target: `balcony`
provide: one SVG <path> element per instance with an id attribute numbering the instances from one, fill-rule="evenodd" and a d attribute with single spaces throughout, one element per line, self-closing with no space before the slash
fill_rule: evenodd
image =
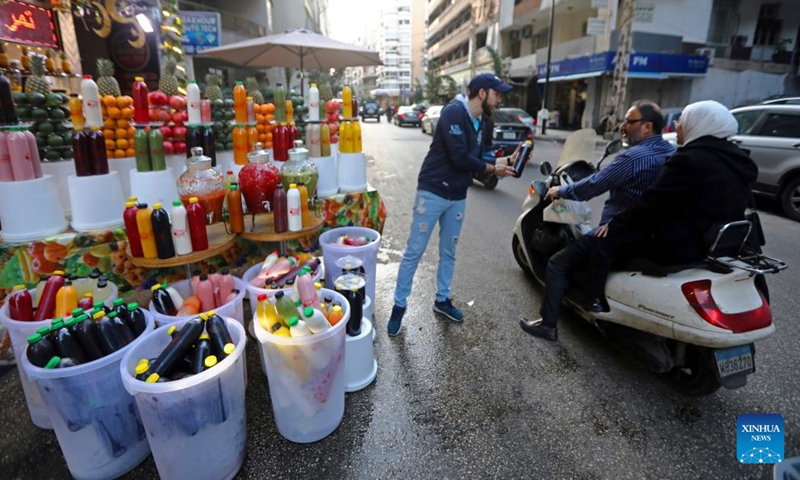
<path id="1" fill-rule="evenodd" d="M 471 22 L 466 22 L 438 43 L 429 46 L 428 50 L 429 56 L 434 57 L 448 51 L 456 47 L 469 39 L 469 34 L 471 27 Z"/>
<path id="2" fill-rule="evenodd" d="M 428 28 L 429 35 L 433 35 L 437 33 L 464 12 L 471 9 L 470 1 L 463 4 L 457 3 L 453 5 L 429 25 Z M 471 10 L 470 15 L 471 17 Z"/>
<path id="3" fill-rule="evenodd" d="M 604 50 L 599 49 L 599 44 L 608 44 L 603 36 L 585 36 L 573 40 L 553 45 L 551 59 L 552 62 L 572 57 L 577 57 L 594 54 Z M 547 57 L 547 48 L 542 48 L 536 51 L 537 57 L 545 62 Z"/>

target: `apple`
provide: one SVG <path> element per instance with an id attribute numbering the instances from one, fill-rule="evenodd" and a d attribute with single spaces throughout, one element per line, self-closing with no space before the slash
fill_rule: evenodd
<path id="1" fill-rule="evenodd" d="M 182 119 L 182 123 L 184 123 L 188 122 L 188 113 L 186 110 L 182 110 L 180 113 Z"/>
<path id="2" fill-rule="evenodd" d="M 332 99 L 325 102 L 325 108 L 326 112 L 330 113 L 333 112 L 338 112 L 339 106 L 338 102 L 336 102 L 336 101 Z"/>
<path id="3" fill-rule="evenodd" d="M 176 110 L 184 110 L 186 107 L 186 101 L 185 97 L 178 95 L 172 95 L 169 99 L 169 103 L 170 107 Z"/>
<path id="4" fill-rule="evenodd" d="M 171 117 L 172 121 L 176 126 L 184 124 L 184 120 L 182 114 L 179 112 L 175 112 Z"/>
<path id="5" fill-rule="evenodd" d="M 174 152 L 174 146 L 172 142 L 170 141 L 164 141 L 163 144 L 163 150 L 165 154 L 173 154 Z"/>
<path id="6" fill-rule="evenodd" d="M 148 94 L 149 103 L 160 106 L 166 105 L 169 100 L 167 96 L 163 93 L 159 91 L 155 91 Z"/>
<path id="7" fill-rule="evenodd" d="M 171 116 L 168 110 L 164 109 L 158 109 L 158 121 L 163 122 L 168 122 L 171 120 Z"/>
<path id="8" fill-rule="evenodd" d="M 155 122 L 159 120 L 159 109 L 155 108 L 151 108 L 150 110 L 149 108 L 149 115 L 150 121 Z"/>
<path id="9" fill-rule="evenodd" d="M 187 149 L 186 147 L 186 143 L 182 141 L 176 141 L 178 142 L 173 142 L 173 149 L 175 154 L 185 154 Z"/>
<path id="10" fill-rule="evenodd" d="M 338 134 L 332 134 L 330 139 L 330 143 L 333 144 L 338 144 L 339 140 L 339 138 Z"/>
<path id="11" fill-rule="evenodd" d="M 174 138 L 175 138 L 179 140 L 183 140 L 186 138 L 187 128 L 182 126 L 176 126 L 173 128 L 173 132 Z"/>
<path id="12" fill-rule="evenodd" d="M 161 132 L 164 139 L 167 139 L 172 138 L 173 134 L 173 130 L 171 127 L 167 126 L 162 126 L 158 128 Z"/>

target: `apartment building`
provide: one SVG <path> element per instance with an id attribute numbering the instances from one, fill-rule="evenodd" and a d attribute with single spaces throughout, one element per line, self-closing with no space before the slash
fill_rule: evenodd
<path id="1" fill-rule="evenodd" d="M 378 49 L 383 65 L 376 68 L 377 73 L 375 96 L 386 96 L 393 99 L 404 98 L 412 93 L 412 41 L 411 12 L 412 0 L 384 0 L 381 12 L 380 29 L 380 38 Z"/>

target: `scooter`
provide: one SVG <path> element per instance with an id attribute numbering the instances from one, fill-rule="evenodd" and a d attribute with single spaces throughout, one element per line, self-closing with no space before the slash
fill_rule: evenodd
<path id="1" fill-rule="evenodd" d="M 493 190 L 498 185 L 499 177 L 492 173 L 473 173 L 473 179 L 481 183 L 488 190 Z M 494 165 L 497 158 L 500 158 L 503 154 L 503 150 L 501 147 L 493 145 L 483 151 L 482 160 L 487 163 Z"/>
<path id="2" fill-rule="evenodd" d="M 718 232 L 705 260 L 691 265 L 664 267 L 637 261 L 637 266 L 627 265 L 625 271 L 611 272 L 605 288 L 606 312 L 599 313 L 588 310 L 589 299 L 586 294 L 587 274 L 581 271 L 574 275 L 564 302 L 578 314 L 597 328 L 603 335 L 629 349 L 653 371 L 677 391 L 690 396 L 709 395 L 721 387 L 732 389 L 746 385 L 747 376 L 755 372 L 755 342 L 765 339 L 775 332 L 764 275 L 777 273 L 787 268 L 786 263 L 760 254 L 748 253 L 745 247 L 752 225 L 747 220 L 724 225 Z M 568 137 L 555 170 L 546 161 L 540 168 L 547 181 L 532 181 L 513 232 L 512 248 L 517 263 L 530 276 L 544 286 L 548 258 L 592 229 L 587 221 L 556 223 L 544 220 L 544 211 L 552 203 L 543 198 L 550 187 L 576 182 L 596 172 L 596 168 L 585 160 L 594 155 L 595 133 L 591 128 L 574 132 Z M 605 158 L 621 149 L 621 141 L 609 142 L 597 169 Z"/>

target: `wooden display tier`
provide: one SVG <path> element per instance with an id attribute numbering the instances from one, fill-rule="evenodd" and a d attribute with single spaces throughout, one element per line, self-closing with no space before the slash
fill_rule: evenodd
<path id="1" fill-rule="evenodd" d="M 199 262 L 223 253 L 234 246 L 236 242 L 236 235 L 230 235 L 226 232 L 225 225 L 222 221 L 213 225 L 207 226 L 209 248 L 205 250 L 175 257 L 168 259 L 149 259 L 133 257 L 130 251 L 130 246 L 126 247 L 126 252 L 130 261 L 137 267 L 146 268 L 159 268 L 183 266 Z"/>
<path id="2" fill-rule="evenodd" d="M 255 214 L 255 225 L 253 225 L 252 215 L 245 215 L 245 232 L 241 234 L 241 237 L 248 240 L 259 242 L 282 242 L 304 237 L 319 232 L 325 223 L 323 218 L 312 215 L 312 225 L 308 226 L 297 232 L 290 232 L 278 233 L 274 232 L 273 213 Z"/>

